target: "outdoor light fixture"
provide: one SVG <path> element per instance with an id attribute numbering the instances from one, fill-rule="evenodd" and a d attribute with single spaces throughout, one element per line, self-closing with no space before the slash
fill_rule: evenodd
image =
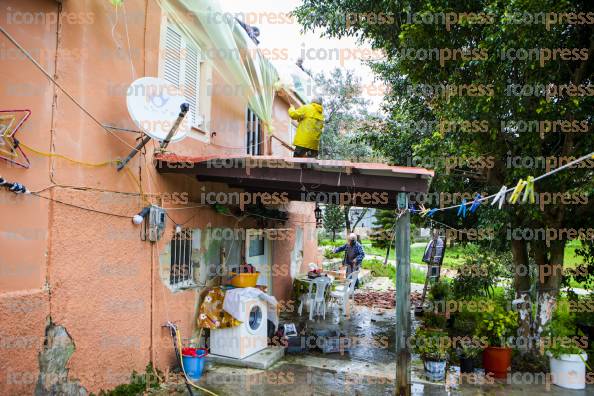
<path id="1" fill-rule="evenodd" d="M 143 222 L 144 218 L 147 216 L 150 211 L 150 206 L 148 206 L 144 208 L 143 207 L 142 211 L 137 214 L 133 216 L 132 220 L 134 224 L 139 225 Z"/>
<path id="2" fill-rule="evenodd" d="M 182 228 L 181 225 L 177 224 L 175 228 L 175 232 L 176 234 L 180 234 L 182 232 Z"/>
<path id="3" fill-rule="evenodd" d="M 321 227 L 322 225 L 322 211 L 316 202 L 316 206 L 314 212 L 316 221 L 316 225 L 317 227 Z"/>

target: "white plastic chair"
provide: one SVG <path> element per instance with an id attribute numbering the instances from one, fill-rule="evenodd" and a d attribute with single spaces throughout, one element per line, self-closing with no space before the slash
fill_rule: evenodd
<path id="1" fill-rule="evenodd" d="M 330 278 L 326 276 L 322 276 L 313 280 L 311 284 L 313 286 L 315 286 L 315 293 L 312 297 L 310 286 L 310 292 L 308 296 L 309 298 L 307 302 L 309 306 L 309 319 L 313 321 L 314 311 L 318 315 L 322 315 L 325 320 L 326 312 L 326 306 L 325 293 L 327 288 L 331 282 Z"/>
<path id="2" fill-rule="evenodd" d="M 350 299 L 354 298 L 354 293 L 355 287 L 358 277 L 359 271 L 354 271 L 347 277 L 347 281 L 342 288 L 338 288 L 331 292 L 331 299 L 342 306 L 343 314 L 346 315 L 347 307 Z"/>
<path id="3" fill-rule="evenodd" d="M 309 281 L 309 288 L 307 293 L 300 296 L 300 304 L 298 310 L 299 315 L 302 316 L 303 305 L 308 306 L 310 301 L 313 297 L 312 296 L 313 283 Z"/>

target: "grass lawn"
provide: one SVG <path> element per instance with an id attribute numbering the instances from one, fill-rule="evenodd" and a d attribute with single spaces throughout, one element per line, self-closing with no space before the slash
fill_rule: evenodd
<path id="1" fill-rule="evenodd" d="M 447 247 L 443 265 L 444 267 L 454 269 L 458 268 L 464 264 L 468 250 L 472 248 L 472 244 L 457 244 L 452 247 Z M 579 240 L 568 241 L 565 250 L 564 266 L 572 268 L 579 264 L 583 263 L 582 258 L 576 255 L 575 250 L 580 247 L 581 243 Z M 416 243 L 411 245 L 411 262 L 421 264 L 426 243 Z M 363 240 L 362 242 L 366 255 L 372 255 L 385 257 L 386 250 L 375 247 L 371 246 L 370 240 Z M 332 245 L 339 246 L 344 241 L 337 241 L 333 243 L 329 240 L 321 240 L 319 243 L 320 246 L 328 246 Z M 390 251 L 390 259 L 395 260 L 395 252 L 393 248 Z"/>
<path id="2" fill-rule="evenodd" d="M 391 265 L 384 266 L 383 261 L 371 259 L 372 260 L 364 260 L 362 267 L 372 271 L 373 276 L 378 277 L 388 277 L 395 282 L 396 276 L 396 268 Z M 411 265 L 411 283 L 425 283 L 425 272 L 418 268 Z"/>
<path id="3" fill-rule="evenodd" d="M 371 246 L 370 240 L 363 240 L 362 242 L 366 255 L 380 256 L 382 260 L 368 259 L 364 259 L 363 268 L 372 270 L 375 276 L 385 276 L 395 281 L 396 271 L 393 266 L 383 266 L 383 260 L 386 250 Z M 472 244 L 456 244 L 455 246 L 447 248 L 443 264 L 443 268 L 456 269 L 460 267 L 464 264 L 469 251 L 473 248 Z M 575 251 L 582 245 L 579 240 L 568 241 L 565 249 L 564 266 L 567 268 L 572 268 L 583 263 L 583 259 L 576 255 Z M 415 243 L 411 245 L 411 263 L 422 264 L 422 258 L 426 244 L 424 243 Z M 424 283 L 426 274 L 417 267 L 411 266 L 411 283 Z M 344 241 L 319 240 L 319 246 L 340 246 Z M 571 286 L 577 288 L 584 288 L 584 285 L 571 280 Z M 390 251 L 390 259 L 395 260 L 395 253 L 393 247 Z"/>
<path id="4" fill-rule="evenodd" d="M 453 247 L 447 248 L 443 266 L 449 268 L 457 268 L 464 264 L 465 256 L 465 252 L 467 247 L 463 245 L 456 245 Z M 425 250 L 425 243 L 421 244 L 413 244 L 411 247 L 411 262 L 414 263 L 421 264 L 423 255 Z M 366 255 L 375 255 L 385 257 L 386 250 L 371 246 L 370 242 L 364 240 L 363 244 Z M 390 259 L 395 260 L 395 253 L 394 249 L 391 249 L 390 254 Z"/>

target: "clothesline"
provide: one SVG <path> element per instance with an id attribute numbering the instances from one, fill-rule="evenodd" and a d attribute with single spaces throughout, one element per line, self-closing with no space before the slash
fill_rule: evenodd
<path id="1" fill-rule="evenodd" d="M 430 218 L 436 211 L 443 211 L 451 209 L 465 207 L 469 205 L 473 206 L 476 208 L 480 202 L 487 201 L 492 198 L 499 197 L 501 201 L 505 200 L 505 196 L 511 191 L 518 191 L 518 196 L 527 184 L 536 182 L 583 161 L 590 158 L 594 158 L 594 151 L 570 162 L 535 178 L 529 177 L 527 181 L 520 179 L 516 186 L 508 188 L 504 186 L 496 193 L 481 198 L 479 193 L 473 201 L 466 202 L 466 200 L 463 200 L 462 204 L 447 206 L 448 207 L 427 209 L 423 208 L 423 210 L 411 209 L 411 213 L 421 213 L 422 216 L 428 215 Z M 496 204 L 497 200 L 495 200 L 492 204 Z M 526 189 L 525 195 L 528 191 Z"/>

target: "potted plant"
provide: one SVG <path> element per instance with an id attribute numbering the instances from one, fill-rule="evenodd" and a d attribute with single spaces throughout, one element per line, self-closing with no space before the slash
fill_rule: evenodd
<path id="1" fill-rule="evenodd" d="M 481 341 L 478 336 L 477 329 L 477 324 L 480 320 L 480 313 L 475 310 L 470 310 L 465 306 L 458 311 L 453 313 L 451 319 L 451 324 L 449 331 L 451 337 L 461 340 L 459 345 L 456 350 L 460 365 L 460 369 L 462 373 L 472 373 L 474 369 L 480 367 L 478 361 L 478 357 L 486 343 Z"/>
<path id="2" fill-rule="evenodd" d="M 423 361 L 425 373 L 427 378 L 432 381 L 441 381 L 445 379 L 446 367 L 450 342 L 447 334 L 444 330 L 423 328 L 418 330 L 414 338 L 413 351 L 419 355 Z"/>
<path id="3" fill-rule="evenodd" d="M 508 339 L 516 334 L 518 325 L 517 316 L 517 312 L 512 310 L 508 311 L 504 309 L 505 304 L 493 304 L 482 313 L 477 327 L 477 334 L 481 337 L 485 337 L 488 341 L 489 346 L 483 351 L 483 366 L 486 373 L 492 373 L 495 378 L 506 378 L 509 369 L 511 365 L 512 350 L 509 346 Z"/>
<path id="4" fill-rule="evenodd" d="M 575 327 L 565 319 L 556 314 L 547 326 L 543 334 L 547 339 L 546 354 L 549 358 L 551 374 L 551 382 L 558 386 L 569 389 L 585 389 L 585 384 L 586 361 L 588 357 L 586 353 L 577 343 L 578 339 L 575 338 Z"/>
<path id="5" fill-rule="evenodd" d="M 480 354 L 481 350 L 478 346 L 470 345 L 463 344 L 458 350 L 460 362 L 460 371 L 463 373 L 473 373 L 474 371 L 476 358 Z"/>

